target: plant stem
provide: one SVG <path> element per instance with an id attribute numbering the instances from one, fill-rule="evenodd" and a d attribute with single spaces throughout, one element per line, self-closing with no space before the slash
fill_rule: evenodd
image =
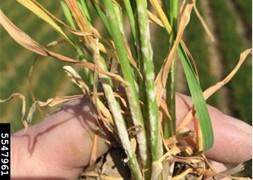
<path id="1" fill-rule="evenodd" d="M 164 130 L 164 137 L 167 138 L 175 134 L 176 125 L 175 98 L 176 86 L 175 82 L 176 70 L 176 65 L 175 60 L 172 61 L 170 73 L 167 85 L 167 89 L 166 93 L 168 108 L 169 106 L 169 111 L 171 118 L 165 119 Z M 171 27 L 172 25 L 172 32 L 170 35 L 170 42 L 171 46 L 172 46 L 176 36 L 177 28 L 178 5 L 178 1 L 170 0 L 169 3 L 168 11 Z"/>
<path id="2" fill-rule="evenodd" d="M 156 98 L 156 92 L 154 80 L 155 76 L 154 71 L 153 57 L 153 53 L 151 45 L 149 25 L 149 21 L 147 11 L 147 1 L 145 0 L 138 0 L 136 1 L 137 7 L 138 25 L 139 29 L 140 39 L 140 45 L 142 56 L 143 69 L 143 73 L 145 77 L 145 82 L 146 98 L 148 110 L 149 127 L 150 133 L 151 149 L 152 165 L 157 162 L 160 157 L 162 156 L 163 150 L 162 143 L 162 139 L 160 135 L 160 129 L 159 112 L 157 103 Z"/>
<path id="3" fill-rule="evenodd" d="M 127 127 L 124 119 L 122 115 L 120 106 L 114 95 L 113 89 L 112 88 L 113 84 L 110 78 L 104 75 L 100 74 L 99 75 L 99 76 L 105 95 L 108 104 L 113 116 L 114 123 L 116 128 L 117 134 L 125 151 L 128 158 L 128 162 L 129 168 L 130 168 L 132 173 L 137 180 L 142 179 L 142 175 L 136 156 L 134 151 L 131 146 L 130 140 L 128 134 Z M 94 62 L 102 69 L 106 71 L 108 71 L 108 69 L 105 60 L 102 56 L 100 56 L 99 48 L 95 48 L 93 49 L 94 57 Z M 89 15 L 89 13 L 87 10 L 86 14 Z M 91 24 L 91 22 L 90 22 L 86 24 Z M 98 41 L 96 44 L 97 44 L 98 47 Z M 89 20 L 88 17 L 87 20 Z"/>
<path id="4" fill-rule="evenodd" d="M 113 116 L 114 121 L 116 128 L 118 136 L 119 137 L 124 150 L 128 158 L 128 164 L 133 176 L 137 179 L 142 179 L 142 176 L 140 168 L 134 151 L 131 146 L 125 121 L 121 113 L 121 109 L 119 104 L 115 98 L 114 93 L 112 89 L 112 83 L 111 83 L 109 78 L 103 75 L 100 75 L 100 78 L 102 78 L 102 85 L 108 104 Z M 101 57 L 99 62 L 99 66 L 104 70 L 108 70 L 107 69 L 105 62 Z"/>
<path id="5" fill-rule="evenodd" d="M 110 28 L 111 35 L 114 42 L 119 59 L 122 73 L 124 78 L 127 83 L 126 87 L 126 93 L 128 101 L 134 126 L 139 127 L 141 127 L 141 132 L 137 134 L 137 140 L 139 153 L 142 164 L 145 168 L 145 166 L 147 162 L 147 145 L 145 128 L 142 115 L 140 106 L 139 101 L 136 84 L 132 68 L 131 69 L 130 63 L 128 59 L 128 55 L 127 50 L 124 44 L 124 40 L 122 36 L 125 33 L 121 31 L 121 26 L 117 18 L 115 15 L 117 16 L 114 8 L 118 8 L 113 4 L 112 0 L 104 0 L 104 3 L 109 24 Z"/>
<path id="6" fill-rule="evenodd" d="M 130 0 L 124 0 L 124 3 L 126 10 L 129 20 L 132 32 L 133 37 L 135 44 L 137 41 L 137 40 L 136 27 L 135 29 L 136 24 L 133 12 L 133 9 L 132 9 Z"/>

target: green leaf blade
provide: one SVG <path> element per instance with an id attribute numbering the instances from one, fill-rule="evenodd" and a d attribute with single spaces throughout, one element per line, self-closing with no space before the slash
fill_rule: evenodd
<path id="1" fill-rule="evenodd" d="M 197 115 L 200 125 L 201 131 L 203 138 L 203 146 L 202 144 L 203 150 L 207 150 L 211 148 L 213 144 L 213 130 L 212 125 L 208 111 L 206 103 L 204 99 L 203 94 L 198 81 L 190 64 L 189 65 L 189 60 L 181 45 L 179 45 L 178 52 L 185 74 L 188 84 L 192 98 L 193 103 L 195 107 Z"/>

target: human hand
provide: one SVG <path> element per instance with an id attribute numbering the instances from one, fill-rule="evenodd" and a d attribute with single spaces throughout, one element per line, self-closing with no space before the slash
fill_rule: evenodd
<path id="1" fill-rule="evenodd" d="M 68 102 L 57 111 L 52 114 L 39 123 L 30 127 L 27 131 L 22 130 L 12 135 L 11 142 L 11 172 L 12 178 L 23 179 L 76 179 L 85 166 L 89 164 L 95 134 L 100 133 L 97 142 L 97 155 L 98 157 L 107 152 L 109 148 L 105 138 L 106 136 L 104 132 L 98 129 L 95 110 L 88 98 L 83 98 L 85 99 Z M 239 163 L 251 159 L 251 140 L 252 130 L 250 126 L 243 122 L 223 114 L 215 108 L 209 106 L 209 110 L 213 125 L 214 133 L 214 146 L 207 153 L 208 158 L 221 162 Z M 183 118 L 188 111 L 191 104 L 190 98 L 182 95 L 177 95 L 177 106 L 177 119 L 179 120 Z"/>

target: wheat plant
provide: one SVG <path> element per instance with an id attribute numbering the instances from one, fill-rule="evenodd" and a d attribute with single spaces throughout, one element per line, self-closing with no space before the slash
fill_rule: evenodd
<path id="1" fill-rule="evenodd" d="M 63 68 L 73 82 L 81 88 L 83 95 L 90 96 L 97 109 L 100 121 L 107 130 L 112 133 L 127 155 L 127 163 L 133 179 L 166 179 L 171 178 L 180 179 L 191 173 L 199 177 L 205 174 L 200 169 L 208 169 L 208 165 L 205 160 L 204 152 L 213 146 L 213 131 L 205 100 L 230 80 L 251 50 L 247 50 L 243 53 L 237 66 L 224 80 L 204 91 L 200 87 L 199 78 L 193 60 L 187 47 L 182 38 L 190 19 L 192 11 L 196 12 L 206 32 L 212 37 L 206 25 L 198 11 L 194 0 L 165 0 L 161 1 L 157 0 L 63 0 L 51 3 L 59 3 L 65 17 L 64 21 L 56 17 L 35 0 L 16 0 L 48 24 L 64 38 L 65 44 L 74 50 L 76 57 L 69 57 L 51 50 L 35 41 L 12 23 L 0 10 L 0 23 L 13 39 L 22 46 L 42 56 L 49 56 L 56 60 L 68 63 Z M 193 106 L 184 120 L 185 124 L 194 116 L 198 119 L 196 133 L 192 136 L 189 129 L 181 128 L 176 128 L 175 104 L 176 70 L 176 60 L 181 62 L 193 102 Z M 167 31 L 169 50 L 158 73 L 154 73 L 157 60 L 152 57 L 154 53 L 152 47 L 151 37 L 156 35 L 150 32 L 150 25 L 162 27 Z M 77 96 L 52 98 L 45 102 L 36 101 L 27 113 L 23 107 L 22 121 L 27 128 L 31 122 L 33 113 L 36 106 L 52 106 L 81 96 Z M 177 156 L 182 157 L 182 164 L 192 164 L 186 171 L 182 171 L 177 174 L 173 173 Z M 24 98 L 21 94 L 14 93 L 7 99 L 0 101 L 5 102 L 16 96 Z M 186 139 L 190 137 L 195 142 L 194 146 L 187 143 Z M 82 70 L 78 73 L 77 68 Z"/>

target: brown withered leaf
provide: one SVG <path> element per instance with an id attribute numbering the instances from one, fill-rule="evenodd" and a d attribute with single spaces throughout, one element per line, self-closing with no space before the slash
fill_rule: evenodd
<path id="1" fill-rule="evenodd" d="M 28 124 L 28 125 L 31 124 L 34 112 L 35 112 L 37 107 L 45 107 L 47 106 L 52 107 L 63 103 L 71 100 L 77 99 L 82 97 L 83 96 L 82 94 L 80 95 L 64 96 L 57 96 L 53 98 L 50 98 L 46 101 L 37 101 L 33 102 L 32 106 L 29 109 L 27 116 L 25 120 Z"/>
<path id="2" fill-rule="evenodd" d="M 29 36 L 12 23 L 4 14 L 1 9 L 0 11 L 0 23 L 3 27 L 16 42 L 27 49 L 36 53 L 43 56 L 49 56 L 54 58 L 62 62 L 74 64 L 81 66 L 105 75 L 109 76 L 109 77 L 126 85 L 126 83 L 122 78 L 121 76 L 103 70 L 92 63 L 87 62 L 85 59 L 81 62 L 77 60 L 49 50 L 44 47 L 35 41 Z"/>
<path id="3" fill-rule="evenodd" d="M 46 49 L 45 49 L 31 38 L 25 33 L 15 26 L 5 15 L 2 11 L 1 9 L 0 12 L 0 23 L 3 27 L 15 41 L 21 45 L 26 48 L 43 56 L 47 56 L 48 55 Z"/>
<path id="4" fill-rule="evenodd" d="M 251 48 L 244 50 L 240 55 L 240 57 L 237 64 L 236 65 L 228 75 L 221 81 L 212 86 L 211 86 L 205 90 L 203 94 L 205 99 L 207 99 L 216 92 L 229 82 L 234 76 L 240 68 L 243 63 L 247 58 L 248 55 L 252 53 L 252 49 Z"/>
<path id="5" fill-rule="evenodd" d="M 160 19 L 155 15 L 151 12 L 149 11 L 148 10 L 148 14 L 150 21 L 154 23 L 159 26 L 164 28 L 164 26 Z"/>
<path id="6" fill-rule="evenodd" d="M 181 9 L 182 9 L 181 12 L 179 24 L 178 31 L 176 38 L 170 51 L 158 74 L 156 78 L 156 89 L 160 90 L 157 92 L 158 104 L 160 104 L 160 99 L 162 98 L 166 84 L 167 80 L 171 65 L 175 56 L 175 53 L 178 46 L 180 42 L 184 31 L 189 22 L 190 18 L 194 3 L 192 2 L 187 2 L 187 0 L 184 0 Z"/>
<path id="7" fill-rule="evenodd" d="M 89 24 L 87 19 L 85 15 L 84 17 L 78 5 L 76 0 L 65 0 L 65 1 L 73 16 L 77 24 L 81 31 L 81 32 L 85 33 L 92 34 L 92 31 Z M 85 44 L 89 44 L 89 47 L 93 49 L 95 44 L 94 45 L 93 37 L 91 36 L 83 36 L 83 41 L 84 39 Z"/>
<path id="8" fill-rule="evenodd" d="M 208 36 L 213 43 L 215 40 L 215 39 L 211 31 L 206 23 L 204 19 L 201 15 L 196 5 L 196 0 L 194 3 L 194 11 L 196 14 L 196 15 L 205 31 Z"/>
<path id="9" fill-rule="evenodd" d="M 11 101 L 13 98 L 18 97 L 20 99 L 21 99 L 22 104 L 21 111 L 22 115 L 21 120 L 25 128 L 29 127 L 28 126 L 28 125 L 25 119 L 26 111 L 26 103 L 25 96 L 23 94 L 19 93 L 12 93 L 8 98 L 4 99 L 0 99 L 0 103 L 5 103 Z"/>
<path id="10" fill-rule="evenodd" d="M 64 66 L 63 68 L 64 70 L 67 74 L 73 83 L 77 85 L 82 91 L 85 95 L 89 94 L 90 90 L 89 92 L 89 88 L 88 86 L 83 80 L 79 74 L 70 66 Z"/>

